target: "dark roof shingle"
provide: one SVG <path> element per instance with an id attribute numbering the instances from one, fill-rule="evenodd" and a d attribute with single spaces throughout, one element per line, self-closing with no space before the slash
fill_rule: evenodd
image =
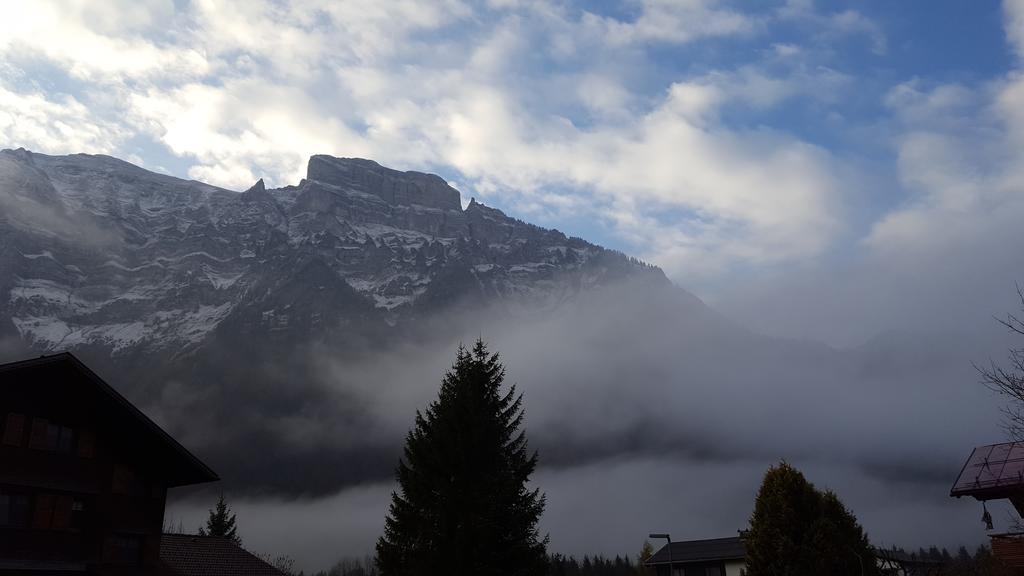
<path id="1" fill-rule="evenodd" d="M 284 573 L 225 538 L 208 536 L 173 534 L 165 534 L 161 536 L 160 559 L 164 571 L 175 576 L 286 576 Z"/>
<path id="2" fill-rule="evenodd" d="M 671 544 L 671 557 L 673 563 L 710 561 L 725 560 L 741 560 L 745 558 L 746 554 L 744 543 L 740 537 L 729 537 L 715 539 L 675 542 Z M 668 545 L 664 546 L 647 561 L 646 565 L 667 564 L 669 560 Z"/>

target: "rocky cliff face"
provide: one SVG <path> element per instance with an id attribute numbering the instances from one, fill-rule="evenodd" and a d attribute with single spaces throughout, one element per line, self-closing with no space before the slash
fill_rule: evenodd
<path id="1" fill-rule="evenodd" d="M 183 355 L 201 346 L 221 325 L 268 334 L 375 327 L 384 330 L 459 302 L 497 304 L 511 312 L 554 308 L 581 291 L 615 279 L 638 276 L 667 283 L 660 271 L 587 242 L 521 222 L 474 201 L 463 209 L 459 193 L 437 175 L 395 171 L 368 160 L 314 156 L 309 160 L 307 177 L 296 186 L 267 190 L 262 180 L 242 193 L 153 173 L 114 158 L 88 155 L 48 156 L 20 150 L 0 152 L 0 324 L 35 351 L 92 347 L 115 355 L 167 349 Z"/>

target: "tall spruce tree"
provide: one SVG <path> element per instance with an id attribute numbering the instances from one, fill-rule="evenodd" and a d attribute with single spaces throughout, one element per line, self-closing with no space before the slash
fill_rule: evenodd
<path id="1" fill-rule="evenodd" d="M 745 542 L 747 553 L 746 576 L 805 576 L 815 574 L 828 574 L 838 576 L 873 576 L 879 574 L 873 552 L 866 535 L 854 516 L 842 503 L 833 491 L 818 491 L 795 467 L 783 462 L 768 469 L 758 493 Z"/>
<path id="2" fill-rule="evenodd" d="M 209 509 L 209 514 L 205 528 L 200 526 L 199 531 L 199 535 L 221 537 L 228 538 L 236 544 L 240 546 L 242 541 L 240 536 L 237 534 L 236 517 L 226 502 L 222 492 L 215 507 L 215 509 Z"/>
<path id="3" fill-rule="evenodd" d="M 429 575 L 517 576 L 540 575 L 546 571 L 546 538 L 539 538 L 537 523 L 546 503 L 539 489 L 529 490 L 525 484 L 538 463 L 536 453 L 529 453 L 524 432 L 520 430 L 523 420 L 522 398 L 511 385 L 506 393 L 501 390 L 505 372 L 497 354 L 490 354 L 482 340 L 477 341 L 471 352 L 460 346 L 454 365 L 443 377 L 438 399 L 430 404 L 424 413 L 417 411 L 414 428 L 408 433 L 403 456 L 396 471 L 400 490 L 393 494 L 384 534 L 377 543 L 377 560 L 382 576 Z"/>

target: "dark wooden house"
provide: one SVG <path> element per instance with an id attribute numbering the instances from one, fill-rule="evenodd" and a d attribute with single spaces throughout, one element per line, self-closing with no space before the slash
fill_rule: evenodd
<path id="1" fill-rule="evenodd" d="M 0 366 L 0 574 L 37 574 L 145 575 L 158 573 L 160 542 L 166 496 L 169 488 L 218 480 L 217 475 L 71 354 L 59 354 Z"/>

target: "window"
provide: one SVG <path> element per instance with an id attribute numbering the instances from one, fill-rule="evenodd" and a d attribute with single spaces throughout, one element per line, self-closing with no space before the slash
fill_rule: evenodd
<path id="1" fill-rule="evenodd" d="M 118 534 L 107 537 L 104 546 L 103 558 L 105 562 L 115 564 L 137 565 L 141 563 L 141 559 L 143 546 L 143 536 L 132 534 Z"/>
<path id="2" fill-rule="evenodd" d="M 70 454 L 73 452 L 74 438 L 74 430 L 68 427 L 61 426 L 59 427 L 58 438 L 56 449 L 59 453 Z"/>
<path id="3" fill-rule="evenodd" d="M 83 429 L 80 433 L 78 441 L 78 456 L 84 458 L 93 458 L 95 447 L 95 437 L 92 431 L 88 429 Z"/>
<path id="4" fill-rule="evenodd" d="M 69 530 L 71 527 L 71 522 L 73 499 L 70 495 L 62 495 L 55 497 L 51 527 L 54 530 Z"/>
<path id="5" fill-rule="evenodd" d="M 86 525 L 86 521 L 87 507 L 85 501 L 76 498 L 72 500 L 70 519 L 70 526 L 72 530 L 79 531 L 83 530 Z"/>
<path id="6" fill-rule="evenodd" d="M 43 450 L 47 450 L 47 440 L 49 425 L 48 420 L 41 418 L 33 418 L 32 423 L 29 447 L 33 449 Z"/>
<path id="7" fill-rule="evenodd" d="M 150 487 L 150 497 L 156 499 L 164 498 L 166 493 L 166 489 L 162 482 L 158 480 L 152 480 Z"/>
<path id="8" fill-rule="evenodd" d="M 75 431 L 71 428 L 59 425 L 42 418 L 33 418 L 29 446 L 34 449 L 69 454 L 74 453 L 75 441 Z"/>
<path id="9" fill-rule="evenodd" d="M 114 469 L 111 489 L 114 494 L 131 494 L 134 482 L 134 474 L 132 470 L 122 465 L 116 465 Z"/>
<path id="10" fill-rule="evenodd" d="M 53 514 L 55 497 L 50 494 L 37 494 L 35 500 L 35 508 L 33 516 L 32 525 L 33 529 L 50 529 Z"/>
<path id="11" fill-rule="evenodd" d="M 60 426 L 52 423 L 48 423 L 47 427 L 46 446 L 46 450 L 51 451 L 56 451 L 58 446 L 60 429 Z"/>
<path id="12" fill-rule="evenodd" d="M 0 527 L 11 527 L 20 528 L 27 527 L 29 523 L 30 501 L 29 496 L 25 494 L 0 491 Z"/>
<path id="13" fill-rule="evenodd" d="M 23 442 L 24 429 L 25 423 L 25 416 L 21 414 L 9 413 L 6 419 L 6 424 L 4 429 L 3 444 L 13 446 L 21 446 Z"/>
<path id="14" fill-rule="evenodd" d="M 720 564 L 706 564 L 702 565 L 695 565 L 687 566 L 684 572 L 685 576 L 724 576 L 724 566 Z M 676 571 L 680 570 L 677 566 Z"/>

